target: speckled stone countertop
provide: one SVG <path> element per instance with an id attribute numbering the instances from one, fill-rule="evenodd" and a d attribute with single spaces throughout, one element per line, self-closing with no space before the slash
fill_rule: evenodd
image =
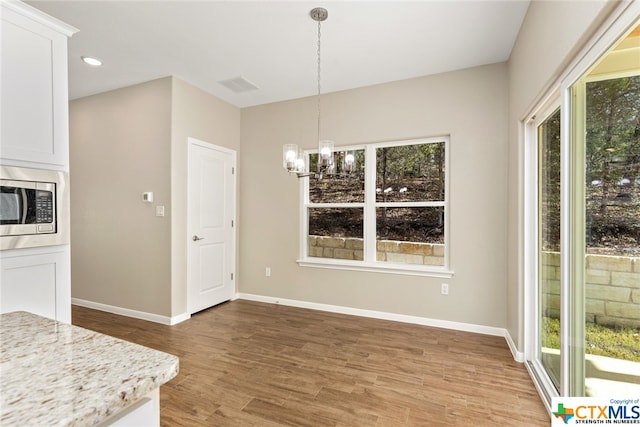
<path id="1" fill-rule="evenodd" d="M 179 361 L 175 356 L 78 327 L 58 322 L 25 312 L 15 312 L 0 315 L 0 426 L 93 426 L 121 410 L 173 378 L 177 374 Z"/>

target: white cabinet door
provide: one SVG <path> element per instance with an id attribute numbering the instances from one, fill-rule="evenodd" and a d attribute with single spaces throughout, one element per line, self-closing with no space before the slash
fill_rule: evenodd
<path id="1" fill-rule="evenodd" d="M 21 3 L 2 3 L 1 42 L 1 104 L 0 149 L 3 164 L 9 164 L 11 160 L 54 165 L 68 169 L 68 96 L 67 73 L 67 36 L 73 33 L 71 27 L 66 28 L 58 20 L 53 27 L 45 24 L 48 17 L 37 10 Z M 64 29 L 66 34 L 60 33 Z"/>
<path id="2" fill-rule="evenodd" d="M 32 249 L 24 249 L 0 252 L 0 312 L 26 311 L 66 323 L 71 323 L 70 268 L 70 256 L 69 245 Z"/>

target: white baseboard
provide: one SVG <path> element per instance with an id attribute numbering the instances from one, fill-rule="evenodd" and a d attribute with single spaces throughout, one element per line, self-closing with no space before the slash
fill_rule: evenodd
<path id="1" fill-rule="evenodd" d="M 454 330 L 477 333 L 488 335 L 504 337 L 511 352 L 514 359 L 519 362 L 524 362 L 523 353 L 517 351 L 515 344 L 506 329 L 473 324 L 435 319 L 377 311 L 368 310 L 309 302 L 242 293 L 238 293 L 235 298 L 248 300 L 296 307 L 358 316 L 388 320 Z"/>
<path id="2" fill-rule="evenodd" d="M 124 308 L 80 299 L 76 298 L 72 298 L 72 304 L 111 313 L 125 316 L 154 322 L 167 325 L 174 325 L 190 318 L 190 316 L 186 313 L 176 316 L 171 317 Z"/>
<path id="3" fill-rule="evenodd" d="M 516 361 L 521 363 L 525 362 L 524 353 L 517 350 L 517 347 L 511 336 L 508 331 L 508 330 L 505 329 L 505 334 L 504 336 L 507 343 L 514 359 Z"/>
<path id="4" fill-rule="evenodd" d="M 524 363 L 524 354 L 518 351 L 515 343 L 506 329 L 473 324 L 435 319 L 370 310 L 324 304 L 243 293 L 236 293 L 232 300 L 240 299 L 316 310 L 365 317 L 415 324 L 426 326 L 504 337 L 515 361 Z M 72 304 L 107 312 L 168 325 L 175 325 L 190 318 L 189 314 L 185 313 L 173 317 L 159 315 L 80 299 L 72 298 Z"/>

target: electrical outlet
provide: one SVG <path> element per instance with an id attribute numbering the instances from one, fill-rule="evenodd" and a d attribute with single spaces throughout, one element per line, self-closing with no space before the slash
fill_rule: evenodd
<path id="1" fill-rule="evenodd" d="M 271 275 L 271 271 L 270 267 L 266 267 L 265 271 L 265 275 L 266 277 L 270 277 Z"/>
<path id="2" fill-rule="evenodd" d="M 446 283 L 442 283 L 441 286 L 441 294 L 444 295 L 448 295 L 449 293 L 449 285 Z"/>

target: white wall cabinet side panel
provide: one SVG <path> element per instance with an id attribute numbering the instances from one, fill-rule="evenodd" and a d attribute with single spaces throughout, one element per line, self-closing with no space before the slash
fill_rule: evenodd
<path id="1" fill-rule="evenodd" d="M 26 311 L 66 323 L 71 323 L 70 271 L 69 267 L 70 259 L 69 245 L 55 247 L 7 251 L 3 251 L 0 260 L 0 312 L 5 313 L 15 311 Z"/>
<path id="2" fill-rule="evenodd" d="M 2 3 L 1 48 L 1 98 L 0 155 L 3 164 L 10 164 L 12 160 L 47 165 L 56 165 L 68 170 L 68 94 L 67 71 L 67 35 L 71 35 L 75 30 L 43 14 L 36 9 L 18 2 Z M 51 19 L 53 26 L 47 25 L 47 19 Z"/>

